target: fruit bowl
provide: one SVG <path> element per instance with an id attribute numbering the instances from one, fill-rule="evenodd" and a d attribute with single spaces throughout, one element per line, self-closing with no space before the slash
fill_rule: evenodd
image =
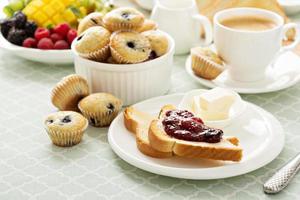
<path id="1" fill-rule="evenodd" d="M 29 60 L 43 63 L 54 64 L 69 64 L 73 63 L 73 55 L 71 50 L 70 49 L 64 50 L 43 50 L 31 48 L 27 48 L 15 45 L 11 43 L 4 38 L 2 34 L 0 34 L 0 48 L 4 49 L 15 55 L 23 58 Z"/>

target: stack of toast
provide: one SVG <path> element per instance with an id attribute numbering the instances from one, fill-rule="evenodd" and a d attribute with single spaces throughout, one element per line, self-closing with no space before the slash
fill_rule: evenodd
<path id="1" fill-rule="evenodd" d="M 242 149 L 239 145 L 239 140 L 235 137 L 223 137 L 220 142 L 216 143 L 199 142 L 182 140 L 174 138 L 168 135 L 164 130 L 162 122 L 166 112 L 171 110 L 175 110 L 177 108 L 172 105 L 166 105 L 161 110 L 157 117 L 138 110 L 133 107 L 126 108 L 124 112 L 124 123 L 126 128 L 136 136 L 136 140 L 137 148 L 145 155 L 157 158 L 166 158 L 176 156 L 191 158 L 197 158 L 219 160 L 239 162 L 242 158 Z"/>

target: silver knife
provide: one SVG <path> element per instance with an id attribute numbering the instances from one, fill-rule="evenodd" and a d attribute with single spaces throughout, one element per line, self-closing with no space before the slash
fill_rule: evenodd
<path id="1" fill-rule="evenodd" d="M 263 186 L 264 192 L 270 194 L 274 194 L 279 192 L 285 188 L 297 173 L 299 171 L 300 167 L 300 153 L 299 153 L 285 165 L 269 179 L 266 182 Z"/>

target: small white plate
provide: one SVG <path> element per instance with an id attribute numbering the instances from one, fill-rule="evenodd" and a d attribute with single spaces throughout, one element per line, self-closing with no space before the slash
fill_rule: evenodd
<path id="1" fill-rule="evenodd" d="M 285 12 L 289 15 L 294 15 L 298 13 L 300 13 L 300 1 L 298 0 L 278 0 L 279 4 L 284 8 Z"/>
<path id="2" fill-rule="evenodd" d="M 10 52 L 15 55 L 23 58 L 29 60 L 43 63 L 56 64 L 69 64 L 73 63 L 73 55 L 71 50 L 43 50 L 31 48 L 27 48 L 19 46 L 12 44 L 9 42 L 0 34 L 0 48 L 2 48 Z"/>
<path id="3" fill-rule="evenodd" d="M 235 97 L 235 101 L 231 107 L 229 111 L 229 117 L 228 119 L 220 120 L 213 120 L 203 121 L 209 126 L 211 126 L 217 128 L 223 128 L 235 122 L 240 115 L 244 112 L 247 106 L 247 105 L 236 92 L 232 91 L 230 91 Z M 196 96 L 200 95 L 208 90 L 200 89 L 199 89 L 197 90 L 193 90 L 185 94 L 181 102 L 179 103 L 178 108 L 182 110 L 187 110 L 192 111 L 193 99 Z"/>
<path id="4" fill-rule="evenodd" d="M 125 161 L 139 168 L 156 174 L 178 178 L 202 180 L 211 179 L 217 179 L 231 177 L 247 173 L 257 169 L 267 164 L 277 157 L 284 145 L 284 137 L 283 130 L 279 122 L 269 113 L 259 107 L 247 102 L 247 110 L 240 117 L 238 121 L 224 129 L 224 134 L 238 137 L 244 150 L 242 161 L 238 163 L 215 161 L 195 159 L 189 159 L 177 157 L 162 159 L 158 159 L 146 156 L 137 149 L 134 135 L 127 130 L 124 125 L 122 113 L 114 120 L 109 129 L 108 134 L 108 140 L 111 147 L 117 155 L 121 157 Z M 134 105 L 134 107 L 148 113 L 157 114 L 162 106 L 168 104 L 178 105 L 185 94 L 174 94 L 150 99 Z"/>
<path id="5" fill-rule="evenodd" d="M 239 93 L 248 94 L 264 93 L 278 91 L 292 86 L 296 84 L 300 79 L 300 57 L 295 54 L 296 53 L 291 52 L 287 52 L 278 57 L 272 68 L 270 67 L 269 71 L 265 79 L 260 81 L 252 82 L 241 82 L 230 79 L 226 70 L 222 73 L 214 80 L 209 80 L 196 76 L 193 72 L 191 65 L 191 57 L 189 56 L 186 61 L 186 70 L 189 75 L 196 81 L 205 86 L 210 88 L 219 87 L 228 88 L 233 90 Z"/>

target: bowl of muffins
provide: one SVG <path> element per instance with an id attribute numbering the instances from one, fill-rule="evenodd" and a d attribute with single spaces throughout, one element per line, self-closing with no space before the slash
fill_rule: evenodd
<path id="1" fill-rule="evenodd" d="M 89 83 L 91 92 L 107 92 L 120 97 L 125 105 L 130 105 L 149 98 L 165 94 L 169 90 L 171 79 L 171 74 L 175 43 L 170 35 L 157 29 L 157 25 L 153 20 L 145 19 L 144 15 L 135 9 L 127 7 L 122 7 L 109 12 L 104 16 L 94 14 L 86 17 L 79 26 L 81 29 L 77 37 L 72 44 L 72 51 L 74 55 L 75 69 L 76 73 L 84 77 Z"/>

